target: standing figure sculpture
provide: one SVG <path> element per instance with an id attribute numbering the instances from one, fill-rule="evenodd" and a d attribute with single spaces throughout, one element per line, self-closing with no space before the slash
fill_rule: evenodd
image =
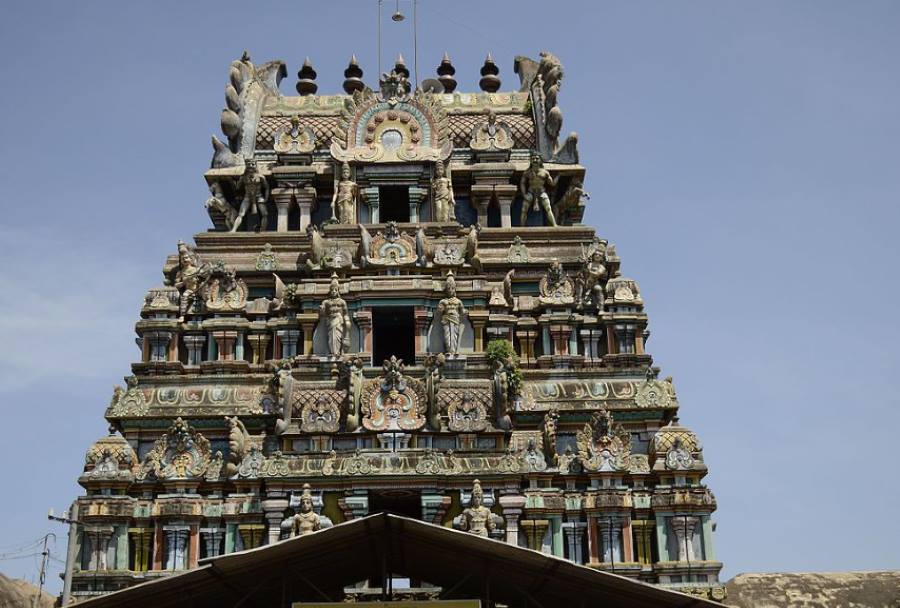
<path id="1" fill-rule="evenodd" d="M 524 198 L 521 212 L 520 225 L 525 226 L 529 213 L 539 207 L 544 211 L 550 226 L 557 226 L 548 192 L 555 184 L 554 179 L 544 167 L 540 155 L 532 154 L 530 166 L 523 175 L 520 182 L 520 189 Z"/>
<path id="2" fill-rule="evenodd" d="M 211 195 L 205 202 L 205 207 L 212 217 L 215 212 L 221 215 L 227 230 L 231 230 L 236 219 L 237 212 L 231 204 L 226 199 L 220 182 L 213 182 L 209 187 Z"/>
<path id="3" fill-rule="evenodd" d="M 451 357 L 458 355 L 462 328 L 462 317 L 466 312 L 461 300 L 456 295 L 455 279 L 451 271 L 447 277 L 445 284 L 445 291 L 446 297 L 439 302 L 438 309 L 441 315 L 441 322 L 443 327 L 444 345 L 444 352 Z"/>
<path id="4" fill-rule="evenodd" d="M 248 212 L 259 214 L 259 224 L 257 230 L 265 230 L 267 226 L 267 220 L 268 214 L 266 205 L 269 195 L 269 187 L 266 178 L 259 174 L 255 161 L 247 161 L 245 172 L 240 180 L 244 193 L 238 214 L 230 231 L 235 233 L 239 228 Z"/>
<path id="5" fill-rule="evenodd" d="M 333 273 L 329 290 L 329 296 L 321 305 L 320 313 L 326 324 L 329 350 L 332 357 L 340 357 L 349 350 L 351 320 L 346 302 L 340 296 L 340 287 L 337 275 Z"/>
<path id="6" fill-rule="evenodd" d="M 434 204 L 434 210 L 435 214 L 434 221 L 439 222 L 446 222 L 455 221 L 455 201 L 451 179 L 445 170 L 445 166 L 442 160 L 436 160 L 434 170 L 436 175 L 432 181 L 432 193 Z"/>
<path id="7" fill-rule="evenodd" d="M 319 516 L 315 512 L 313 508 L 313 501 L 309 484 L 304 484 L 302 494 L 300 499 L 299 512 L 294 515 L 291 530 L 291 536 L 293 537 L 305 535 L 321 529 L 321 522 Z"/>
<path id="8" fill-rule="evenodd" d="M 359 191 L 357 183 L 351 179 L 351 174 L 350 167 L 346 162 L 341 165 L 341 171 L 340 180 L 338 181 L 332 201 L 332 220 L 336 221 L 340 224 L 351 224 L 356 223 L 356 203 Z"/>
<path id="9" fill-rule="evenodd" d="M 579 280 L 580 294 L 579 292 L 578 302 L 580 306 L 588 306 L 592 305 L 602 309 L 604 302 L 604 294 L 602 282 L 607 278 L 607 271 L 604 263 L 606 258 L 600 249 L 593 249 L 588 258 L 584 263 Z"/>
<path id="10" fill-rule="evenodd" d="M 463 511 L 460 523 L 461 529 L 477 535 L 487 537 L 493 531 L 495 527 L 491 511 L 483 503 L 483 492 L 479 479 L 473 480 L 473 488 L 471 496 L 470 506 Z"/>
<path id="11" fill-rule="evenodd" d="M 180 315 L 182 319 L 198 298 L 200 290 L 208 277 L 207 267 L 200 259 L 198 255 L 183 241 L 179 241 L 177 246 L 179 258 L 177 270 L 174 281 L 174 287 L 180 291 Z"/>

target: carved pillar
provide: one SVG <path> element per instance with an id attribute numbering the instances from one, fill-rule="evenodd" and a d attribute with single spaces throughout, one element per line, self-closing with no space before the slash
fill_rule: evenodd
<path id="1" fill-rule="evenodd" d="M 614 563 L 622 561 L 622 520 L 618 517 L 606 517 L 597 517 L 596 522 L 599 529 L 601 542 L 600 547 L 602 553 L 601 558 L 603 563 Z"/>
<path id="2" fill-rule="evenodd" d="M 621 561 L 630 563 L 635 561 L 632 539 L 632 533 L 631 518 L 626 516 L 621 521 L 621 544 L 622 546 Z"/>
<path id="3" fill-rule="evenodd" d="M 190 527 L 185 525 L 168 525 L 163 527 L 163 531 L 165 539 L 164 544 L 164 561 L 166 570 L 180 570 L 188 568 L 188 542 L 190 531 Z"/>
<path id="4" fill-rule="evenodd" d="M 151 565 L 151 543 L 153 536 L 153 528 L 130 528 L 129 531 L 133 554 L 133 571 L 140 572 L 145 572 L 149 570 Z"/>
<path id="5" fill-rule="evenodd" d="M 644 331 L 642 327 L 639 326 L 635 328 L 634 342 L 635 354 L 640 355 L 645 354 L 644 347 Z"/>
<path id="6" fill-rule="evenodd" d="M 535 360 L 534 344 L 538 333 L 533 329 L 528 329 L 517 329 L 515 334 L 519 342 L 519 354 L 522 364 L 527 366 L 533 364 Z"/>
<path id="7" fill-rule="evenodd" d="M 283 330 L 278 330 L 277 334 L 281 347 L 281 358 L 285 359 L 292 358 L 298 354 L 297 350 L 300 333 L 299 330 L 293 329 L 287 329 Z"/>
<path id="8" fill-rule="evenodd" d="M 634 533 L 637 557 L 636 561 L 641 564 L 648 565 L 652 563 L 652 543 L 651 539 L 655 526 L 655 521 L 651 520 L 636 520 L 632 522 L 632 526 Z"/>
<path id="9" fill-rule="evenodd" d="M 506 527 L 506 543 L 518 546 L 519 524 L 519 520 L 526 502 L 526 497 L 519 495 L 505 495 L 499 497 L 499 502 L 502 509 Z"/>
<path id="10" fill-rule="evenodd" d="M 379 223 L 380 219 L 379 207 L 380 201 L 380 196 L 379 187 L 374 186 L 361 189 L 361 194 L 369 209 L 369 223 L 375 224 Z"/>
<path id="11" fill-rule="evenodd" d="M 489 317 L 489 312 L 485 310 L 473 310 L 469 312 L 468 316 L 473 328 L 473 333 L 474 343 L 473 348 L 474 352 L 479 353 L 484 351 L 484 342 L 483 338 L 484 334 L 484 328 Z"/>
<path id="12" fill-rule="evenodd" d="M 109 543 L 113 533 L 113 526 L 104 526 L 102 527 L 94 527 L 85 529 L 85 533 L 89 540 L 91 551 L 88 569 L 96 571 L 103 571 L 108 569 L 108 555 Z"/>
<path id="13" fill-rule="evenodd" d="M 218 330 L 212 332 L 212 337 L 216 342 L 218 353 L 218 361 L 231 361 L 235 359 L 234 352 L 235 343 L 237 339 L 238 332 L 231 330 Z"/>
<path id="14" fill-rule="evenodd" d="M 549 326 L 549 332 L 553 342 L 553 355 L 560 356 L 564 356 L 569 354 L 569 339 L 571 335 L 571 326 L 562 324 L 553 324 Z"/>
<path id="15" fill-rule="evenodd" d="M 289 500 L 286 498 L 270 498 L 262 501 L 262 506 L 267 524 L 268 530 L 268 544 L 274 544 L 280 539 L 281 529 L 281 523 L 284 518 L 284 511 L 289 507 Z"/>
<path id="16" fill-rule="evenodd" d="M 431 312 L 424 308 L 417 306 L 414 310 L 414 318 L 416 337 L 416 353 L 428 353 L 428 329 L 431 323 L 433 316 Z"/>
<path id="17" fill-rule="evenodd" d="M 215 557 L 222 554 L 222 548 L 225 535 L 225 530 L 217 527 L 205 528 L 200 529 L 201 538 L 205 552 L 206 557 Z"/>
<path id="18" fill-rule="evenodd" d="M 592 516 L 588 516 L 587 528 L 588 536 L 589 562 L 591 564 L 596 564 L 600 562 L 600 550 L 596 519 Z"/>
<path id="19" fill-rule="evenodd" d="M 313 337 L 314 331 L 319 321 L 319 317 L 318 313 L 309 313 L 307 312 L 296 315 L 303 331 L 303 346 L 301 356 L 309 356 L 313 354 Z"/>
<path id="20" fill-rule="evenodd" d="M 373 350 L 372 325 L 372 312 L 368 309 L 363 309 L 352 314 L 361 333 L 360 346 L 361 355 L 363 359 L 371 363 L 371 359 Z"/>
<path id="21" fill-rule="evenodd" d="M 693 537 L 699 518 L 695 516 L 675 516 L 670 519 L 670 524 L 676 538 L 678 549 L 678 561 L 695 561 L 693 542 Z"/>
<path id="22" fill-rule="evenodd" d="M 199 524 L 193 524 L 190 526 L 189 537 L 188 566 L 188 568 L 194 568 L 197 566 L 199 558 L 199 543 L 200 539 L 199 534 Z"/>
<path id="23" fill-rule="evenodd" d="M 243 546 L 243 550 L 255 548 L 262 546 L 264 538 L 266 534 L 266 526 L 262 524 L 239 524 L 238 530 Z"/>
<path id="24" fill-rule="evenodd" d="M 561 523 L 566 540 L 566 557 L 570 560 L 578 564 L 584 564 L 583 552 L 584 554 L 583 542 L 585 531 L 588 525 L 584 522 L 578 521 L 569 521 Z"/>
<path id="25" fill-rule="evenodd" d="M 271 339 L 270 335 L 267 333 L 253 333 L 248 335 L 248 341 L 249 341 L 252 353 L 252 358 L 251 363 L 255 365 L 260 365 L 264 363 L 266 359 L 267 346 Z"/>
<path id="26" fill-rule="evenodd" d="M 550 525 L 550 521 L 546 519 L 527 519 L 521 521 L 520 524 L 526 536 L 529 548 L 533 550 L 543 552 L 543 539 Z"/>
<path id="27" fill-rule="evenodd" d="M 305 231 L 310 222 L 312 209 L 316 201 L 316 191 L 314 187 L 310 186 L 302 187 L 296 189 L 294 195 L 297 205 L 300 211 L 300 230 Z"/>
<path id="28" fill-rule="evenodd" d="M 362 518 L 369 514 L 369 504 L 367 490 L 350 490 L 345 493 L 345 496 L 339 499 L 339 505 L 346 520 Z"/>
<path id="29" fill-rule="evenodd" d="M 437 525 L 442 525 L 442 521 L 443 517 L 451 503 L 451 498 L 440 493 L 435 490 L 423 490 L 421 494 L 422 520 Z"/>
<path id="30" fill-rule="evenodd" d="M 187 365 L 192 366 L 198 366 L 202 361 L 202 357 L 203 347 L 206 340 L 206 336 L 202 334 L 191 334 L 182 336 L 187 350 Z"/>
<path id="31" fill-rule="evenodd" d="M 272 196 L 275 202 L 277 213 L 277 226 L 276 230 L 279 232 L 288 232 L 288 219 L 291 203 L 294 202 L 293 188 L 272 188 Z"/>
<path id="32" fill-rule="evenodd" d="M 154 534 L 153 565 L 153 570 L 162 570 L 164 559 L 165 536 L 164 535 L 163 526 L 158 522 L 155 527 Z"/>
<path id="33" fill-rule="evenodd" d="M 428 189 L 417 186 L 410 186 L 408 189 L 410 222 L 415 223 L 419 223 L 421 204 L 426 198 L 428 194 Z"/>
<path id="34" fill-rule="evenodd" d="M 510 184 L 498 184 L 494 186 L 494 192 L 500 208 L 501 223 L 501 227 L 508 228 L 512 226 L 511 217 L 511 207 L 518 190 L 517 186 Z"/>
<path id="35" fill-rule="evenodd" d="M 471 188 L 471 203 L 477 213 L 478 223 L 483 226 L 487 226 L 488 220 L 488 207 L 493 194 L 493 186 L 485 184 L 473 184 Z"/>
<path id="36" fill-rule="evenodd" d="M 152 331 L 144 333 L 144 339 L 149 342 L 149 361 L 160 362 L 164 362 L 170 360 L 169 344 L 172 337 L 172 333 L 167 331 Z"/>

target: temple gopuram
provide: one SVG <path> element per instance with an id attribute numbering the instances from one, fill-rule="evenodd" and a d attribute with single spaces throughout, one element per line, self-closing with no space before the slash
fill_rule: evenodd
<path id="1" fill-rule="evenodd" d="M 315 69 L 307 58 L 298 72 L 295 97 L 278 89 L 288 70 L 281 60 L 256 65 L 246 52 L 230 65 L 221 128 L 206 178 L 211 228 L 178 245 L 163 265 L 163 281 L 146 293 L 135 328 L 141 355 L 105 410 L 111 433 L 89 447 L 79 482 L 86 491 L 72 506 L 71 598 L 97 605 L 165 605 L 191 594 L 192 606 L 239 605 L 240 588 L 268 594 L 272 606 L 307 601 L 446 600 L 477 597 L 483 606 L 551 606 L 578 592 L 581 606 L 601 590 L 612 605 L 701 606 L 725 598 L 713 545 L 715 498 L 702 481 L 707 472 L 699 438 L 679 421 L 679 404 L 671 378 L 662 378 L 647 349 L 648 320 L 638 283 L 626 275 L 613 243 L 582 222 L 588 201 L 575 133 L 565 135 L 558 98 L 564 74 L 558 57 L 543 51 L 538 59 L 514 58 L 515 86 L 502 87 L 499 68 L 488 54 L 477 92 L 459 93 L 449 56 L 437 65 L 437 76 L 414 86 L 403 57 L 371 87 L 354 56 L 344 72 L 343 94 L 318 94 Z M 504 596 L 519 588 L 524 604 Z"/>

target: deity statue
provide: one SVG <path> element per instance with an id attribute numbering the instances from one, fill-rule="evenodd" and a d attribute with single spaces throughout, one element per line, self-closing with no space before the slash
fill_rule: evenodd
<path id="1" fill-rule="evenodd" d="M 340 287 L 337 275 L 333 273 L 329 290 L 329 297 L 321 303 L 320 313 L 325 319 L 327 330 L 329 350 L 332 357 L 339 357 L 349 350 L 351 320 L 346 302 L 340 296 Z"/>
<path id="2" fill-rule="evenodd" d="M 242 223 L 245 216 L 248 212 L 257 213 L 260 217 L 258 230 L 265 230 L 267 225 L 267 213 L 266 202 L 269 196 L 269 187 L 266 178 L 259 174 L 255 161 L 247 161 L 245 172 L 241 178 L 240 183 L 244 191 L 244 195 L 236 218 L 230 232 L 236 232 Z"/>
<path id="3" fill-rule="evenodd" d="M 446 297 L 439 302 L 438 310 L 441 314 L 441 322 L 443 327 L 444 343 L 444 350 L 448 355 L 453 356 L 458 354 L 462 329 L 462 317 L 466 312 L 461 300 L 456 295 L 455 279 L 451 271 L 447 277 L 445 284 L 445 291 Z"/>
<path id="4" fill-rule="evenodd" d="M 309 484 L 304 484 L 302 494 L 300 499 L 299 512 L 294 515 L 291 531 L 291 536 L 293 537 L 305 535 L 321 529 L 321 522 L 319 516 L 315 512 L 313 508 L 313 501 Z"/>
<path id="5" fill-rule="evenodd" d="M 520 182 L 520 189 L 524 198 L 519 225 L 525 226 L 530 211 L 537 210 L 539 204 L 546 216 L 550 226 L 557 226 L 553 212 L 548 191 L 555 185 L 555 181 L 548 171 L 544 168 L 540 155 L 532 154 L 530 166 L 523 175 Z"/>
<path id="6" fill-rule="evenodd" d="M 594 248 L 584 263 L 579 279 L 579 295 L 577 299 L 579 304 L 583 306 L 588 305 L 593 305 L 602 309 L 604 302 L 604 292 L 602 282 L 607 278 L 607 271 L 604 263 L 605 257 L 601 249 Z"/>
<path id="7" fill-rule="evenodd" d="M 359 191 L 357 184 L 351 178 L 350 166 L 344 162 L 341 167 L 341 176 L 336 187 L 332 202 L 332 219 L 334 219 L 340 224 L 351 224 L 356 222 L 356 202 L 358 197 Z"/>
<path id="8" fill-rule="evenodd" d="M 209 276 L 206 265 L 200 259 L 199 255 L 194 251 L 183 241 L 179 241 L 177 246 L 179 258 L 177 270 L 174 281 L 174 286 L 180 291 L 180 314 L 182 319 L 188 310 L 192 307 L 199 295 L 200 290 Z"/>
<path id="9" fill-rule="evenodd" d="M 491 511 L 483 505 L 483 493 L 479 479 L 473 480 L 473 488 L 471 497 L 470 506 L 463 511 L 460 526 L 462 530 L 481 536 L 488 537 L 495 527 Z"/>
<path id="10" fill-rule="evenodd" d="M 455 219 L 455 202 L 451 178 L 446 174 L 444 164 L 442 160 L 436 160 L 434 168 L 435 176 L 432 182 L 432 192 L 435 216 L 434 221 L 439 222 L 449 222 Z"/>
<path id="11" fill-rule="evenodd" d="M 210 213 L 217 212 L 222 215 L 227 229 L 231 230 L 236 219 L 237 213 L 233 206 L 226 200 L 221 184 L 218 182 L 213 182 L 209 187 L 211 195 L 205 202 L 205 207 Z"/>

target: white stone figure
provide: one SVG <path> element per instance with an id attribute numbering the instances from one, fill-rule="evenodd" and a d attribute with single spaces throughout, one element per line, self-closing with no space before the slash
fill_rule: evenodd
<path id="1" fill-rule="evenodd" d="M 462 317 L 466 312 L 461 300 L 456 295 L 455 279 L 451 271 L 447 277 L 445 284 L 445 291 L 446 297 L 439 302 L 438 309 L 441 315 L 441 322 L 443 327 L 444 343 L 444 349 L 445 353 L 452 356 L 458 354 L 462 329 Z"/>
<path id="2" fill-rule="evenodd" d="M 337 275 L 333 273 L 331 281 L 328 298 L 322 302 L 320 314 L 324 317 L 327 330 L 328 342 L 330 354 L 334 357 L 339 357 L 349 350 L 351 320 L 346 302 L 340 296 L 340 288 Z"/>

